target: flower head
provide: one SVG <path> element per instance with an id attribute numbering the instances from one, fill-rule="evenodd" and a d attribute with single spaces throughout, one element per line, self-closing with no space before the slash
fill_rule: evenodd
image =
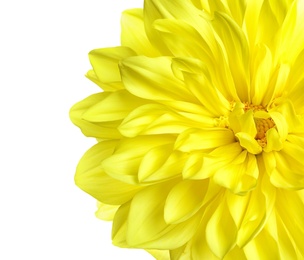
<path id="1" fill-rule="evenodd" d="M 98 216 L 105 219 L 113 219 L 113 243 L 118 246 L 151 250 L 152 255 L 163 254 L 164 259 L 304 259 L 304 111 L 304 26 L 304 0 L 267 1 L 263 0 L 145 0 L 144 8 L 125 11 L 122 16 L 122 29 L 121 46 L 94 50 L 88 54 L 93 68 L 86 75 L 103 90 L 87 98 L 73 106 L 70 113 L 71 120 L 88 136 L 95 137 L 99 142 L 84 154 L 78 165 L 75 179 L 78 186 L 99 201 Z"/>

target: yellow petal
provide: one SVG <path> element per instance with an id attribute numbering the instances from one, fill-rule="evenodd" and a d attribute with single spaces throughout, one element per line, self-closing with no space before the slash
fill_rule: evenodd
<path id="1" fill-rule="evenodd" d="M 251 154 L 246 154 L 248 152 L 244 151 L 237 157 L 242 158 L 239 164 L 233 161 L 231 163 L 220 168 L 216 171 L 212 179 L 218 184 L 229 189 L 233 192 L 240 195 L 244 195 L 245 194 L 256 186 L 259 173 L 255 156 Z M 238 161 L 238 158 L 235 159 Z"/>
<path id="2" fill-rule="evenodd" d="M 143 10 L 138 8 L 139 9 L 135 9 L 127 10 L 122 13 L 121 22 L 121 45 L 126 46 L 130 48 L 135 51 L 139 55 L 143 55 L 152 57 L 160 55 L 159 51 L 151 44 L 147 37 L 144 26 L 143 15 Z"/>
<path id="3" fill-rule="evenodd" d="M 195 152 L 191 152 L 186 162 L 185 163 L 182 173 L 184 179 L 195 179 L 195 176 L 201 171 L 203 166 L 203 162 L 205 154 L 199 151 L 193 151 Z M 197 179 L 204 179 L 202 176 L 204 174 L 200 174 L 199 178 Z M 206 174 L 206 176 L 205 178 L 208 176 Z"/>
<path id="4" fill-rule="evenodd" d="M 280 113 L 275 111 L 270 111 L 269 113 L 271 117 L 275 123 L 276 124 L 276 128 L 280 137 L 281 142 L 282 141 L 285 141 L 289 130 L 287 121 L 284 116 Z"/>
<path id="5" fill-rule="evenodd" d="M 220 146 L 226 145 L 234 142 L 234 136 L 232 131 L 224 128 L 202 129 L 197 129 L 194 128 L 187 130 L 180 134 L 176 140 L 175 149 L 177 149 L 184 152 L 188 152 L 198 150 L 207 150 L 211 148 L 216 148 Z"/>
<path id="6" fill-rule="evenodd" d="M 167 224 L 164 219 L 164 206 L 165 202 L 163 198 L 166 197 L 173 186 L 176 182 L 167 182 L 165 183 L 153 185 L 140 192 L 133 198 L 130 209 L 128 220 L 127 241 L 133 247 L 137 247 L 151 249 L 157 248 L 158 249 L 173 249 L 183 245 L 193 236 L 200 221 L 200 216 L 196 215 L 187 221 L 179 224 L 171 225 Z"/>
<path id="7" fill-rule="evenodd" d="M 304 246 L 302 238 L 304 237 L 304 205 L 303 201 L 296 192 L 283 190 L 279 190 L 278 195 L 276 207 L 278 216 L 282 221 L 292 242 L 296 247 L 296 251 L 298 251 L 303 258 L 304 255 Z"/>
<path id="8" fill-rule="evenodd" d="M 276 216 L 276 226 L 277 238 L 282 259 L 299 259 L 303 258 L 303 254 L 301 257 L 301 254 L 297 251 L 295 249 L 293 242 L 293 238 L 286 227 L 285 222 L 285 220 L 281 218 L 280 214 L 275 214 Z"/>
<path id="9" fill-rule="evenodd" d="M 111 48 L 105 48 L 93 50 L 89 54 L 90 61 L 94 71 L 97 77 L 101 82 L 105 83 L 120 82 L 121 78 L 118 65 L 119 61 L 125 58 L 136 55 L 134 51 L 129 48 L 125 47 L 115 47 Z"/>
<path id="10" fill-rule="evenodd" d="M 280 137 L 276 129 L 272 128 L 266 132 L 266 134 L 267 144 L 265 148 L 262 149 L 266 152 L 275 151 L 280 151 L 283 147 L 283 143 L 280 139 Z"/>
<path id="11" fill-rule="evenodd" d="M 127 183 L 134 184 L 138 184 L 138 173 L 141 162 L 145 154 L 154 148 L 163 145 L 173 143 L 175 140 L 174 136 L 164 135 L 159 135 L 157 136 L 140 136 L 123 140 L 121 140 L 116 149 L 113 155 L 107 158 L 102 162 L 102 166 L 106 173 L 112 177 L 112 178 L 120 180 Z"/>
<path id="12" fill-rule="evenodd" d="M 85 112 L 82 117 L 86 120 L 92 122 L 97 122 L 112 121 L 119 120 L 124 118 L 135 108 L 144 104 L 145 104 L 145 101 L 131 94 L 125 90 L 120 90 L 113 92 L 104 92 L 104 98 L 100 101 L 94 105 L 89 108 Z"/>
<path id="13" fill-rule="evenodd" d="M 202 122 L 198 122 L 194 119 L 192 120 L 174 111 L 163 105 L 157 104 L 146 104 L 135 109 L 126 116 L 119 127 L 119 131 L 125 136 L 130 137 L 134 137 L 138 135 L 171 134 L 176 134 L 180 133 L 185 130 L 194 125 L 201 126 Z M 211 118 L 209 125 L 215 123 Z"/>
<path id="14" fill-rule="evenodd" d="M 294 61 L 297 56 L 303 49 L 304 40 L 304 36 L 302 32 L 303 28 L 304 18 L 304 1 L 293 1 L 287 12 L 286 16 L 282 25 L 280 39 L 282 41 L 280 45 L 280 50 L 283 55 L 283 59 L 287 61 Z"/>
<path id="15" fill-rule="evenodd" d="M 203 179 L 214 175 L 217 170 L 228 165 L 233 162 L 238 163 L 236 160 L 237 158 L 241 159 L 240 154 L 242 150 L 241 146 L 236 142 L 230 144 L 222 146 L 213 150 L 213 151 L 208 154 L 199 154 L 195 155 L 195 153 L 190 155 L 189 159 L 185 165 L 183 176 L 193 179 Z M 186 172 L 189 171 L 189 173 Z"/>
<path id="16" fill-rule="evenodd" d="M 201 26 L 206 28 L 205 35 L 204 39 L 197 30 L 188 23 L 181 20 L 165 19 L 159 19 L 154 22 L 154 28 L 159 32 L 161 37 L 169 50 L 173 53 L 175 57 L 192 57 L 196 58 L 201 59 L 210 66 L 215 66 L 214 61 L 212 58 L 211 54 L 217 46 L 214 37 L 214 33 L 211 29 L 211 27 L 207 21 L 203 20 Z M 208 37 L 205 36 L 209 33 Z"/>
<path id="17" fill-rule="evenodd" d="M 252 68 L 251 68 L 253 76 L 252 75 L 251 92 L 251 98 L 252 96 L 251 102 L 254 104 L 259 104 L 266 105 L 268 104 L 262 104 L 262 101 L 268 88 L 269 83 L 273 66 L 272 55 L 268 47 L 264 45 L 258 45 L 255 49 L 253 57 L 254 57 L 254 59 L 252 63 Z"/>
<path id="18" fill-rule="evenodd" d="M 75 183 L 82 189 L 98 200 L 102 202 L 107 204 L 118 205 L 126 202 L 132 198 L 136 192 L 140 190 L 141 187 L 128 184 L 122 182 L 112 178 L 106 174 L 103 170 L 102 166 L 102 161 L 109 157 L 113 152 L 117 145 L 117 141 L 105 141 L 97 144 L 88 150 L 83 156 L 79 162 L 76 170 L 75 179 Z"/>
<path id="19" fill-rule="evenodd" d="M 238 95 L 241 100 L 248 100 L 249 94 L 249 84 L 248 80 L 249 70 L 249 55 L 248 44 L 244 33 L 236 22 L 227 15 L 219 12 L 214 12 L 214 19 L 212 23 L 214 29 L 218 34 L 225 49 L 228 60 L 229 67 L 233 78 Z"/>
<path id="20" fill-rule="evenodd" d="M 177 184 L 170 192 L 166 200 L 164 211 L 164 218 L 167 224 L 174 224 L 182 222 L 190 218 L 200 209 L 204 202 L 204 198 L 206 193 L 208 189 L 208 184 L 209 184 L 208 180 L 198 181 L 186 180 Z"/>
<path id="21" fill-rule="evenodd" d="M 183 82 L 177 79 L 174 75 L 171 68 L 171 58 L 167 57 L 150 58 L 142 56 L 138 56 L 123 60 L 120 67 L 121 69 L 122 79 L 125 87 L 128 91 L 137 96 L 145 99 L 156 100 L 187 100 L 193 102 L 197 99 L 188 91 Z"/>
<path id="22" fill-rule="evenodd" d="M 249 193 L 244 196 L 242 196 L 231 194 L 227 194 L 227 203 L 231 214 L 238 228 L 237 245 L 241 248 L 253 239 L 258 232 L 262 229 L 265 224 L 266 220 L 266 209 L 268 205 L 266 202 L 266 198 L 263 193 L 258 188 Z"/>
<path id="23" fill-rule="evenodd" d="M 117 121 L 107 122 L 102 124 L 88 121 L 83 119 L 83 115 L 88 109 L 104 99 L 104 98 L 108 96 L 108 93 L 99 93 L 90 96 L 79 102 L 74 105 L 70 110 L 70 118 L 73 123 L 80 128 L 84 135 L 104 139 L 117 139 L 121 137 L 121 135 L 117 129 L 117 128 L 121 121 Z"/>
<path id="24" fill-rule="evenodd" d="M 243 0 L 237 0 L 233 2 L 229 1 L 225 1 L 227 2 L 227 6 L 229 7 L 229 11 L 231 12 L 231 16 L 236 23 L 241 27 L 242 27 L 244 16 L 247 6 L 247 1 Z"/>
<path id="25" fill-rule="evenodd" d="M 180 174 L 184 165 L 187 155 L 179 151 L 173 151 L 173 144 L 167 144 L 169 145 L 164 145 L 153 148 L 146 153 L 143 158 L 139 167 L 138 178 L 140 182 L 147 183 L 161 181 L 172 178 Z"/>
<path id="26" fill-rule="evenodd" d="M 170 260 L 187 260 L 192 258 L 190 257 L 193 257 L 190 250 L 191 248 L 191 242 L 188 242 L 188 243 L 176 249 L 170 250 Z M 190 243 L 190 247 L 189 245 Z"/>
<path id="27" fill-rule="evenodd" d="M 126 248 L 130 247 L 127 242 L 126 240 L 127 230 L 127 224 L 128 216 L 130 208 L 130 202 L 128 202 L 120 206 L 116 213 L 113 221 L 112 230 L 112 243 L 117 246 L 122 247 L 126 247 Z"/>
<path id="28" fill-rule="evenodd" d="M 170 55 L 171 53 L 166 46 L 160 39 L 158 32 L 154 28 L 154 21 L 159 19 L 163 19 L 178 18 L 187 21 L 196 23 L 199 25 L 201 18 L 200 14 L 205 15 L 195 8 L 190 2 L 186 1 L 177 0 L 173 2 L 171 1 L 146 0 L 144 6 L 144 19 L 147 36 L 154 46 L 157 46 L 157 49 L 160 50 L 163 55 Z"/>
<path id="29" fill-rule="evenodd" d="M 149 250 L 145 250 L 158 260 L 165 260 L 170 259 L 170 255 L 169 250 L 163 250 L 147 249 Z"/>
<path id="30" fill-rule="evenodd" d="M 249 134 L 245 132 L 240 132 L 235 135 L 238 139 L 240 143 L 241 146 L 246 149 L 249 153 L 254 154 L 258 154 L 262 152 L 262 148 L 254 138 Z"/>
<path id="31" fill-rule="evenodd" d="M 198 60 L 190 58 L 174 58 L 172 64 L 173 73 L 178 74 L 178 71 L 180 71 L 187 87 L 196 97 L 200 101 L 202 106 L 206 107 L 206 108 L 213 116 L 218 117 L 223 116 L 227 114 L 230 108 L 230 104 L 219 91 L 215 88 L 211 78 L 210 73 L 206 65 Z M 205 94 L 208 93 L 208 95 Z"/>
<path id="32" fill-rule="evenodd" d="M 100 219 L 108 221 L 112 221 L 119 207 L 118 205 L 111 205 L 105 204 L 101 202 L 98 201 L 97 204 L 98 209 L 97 210 L 95 213 L 95 216 Z"/>
<path id="33" fill-rule="evenodd" d="M 299 158 L 295 153 L 291 154 L 296 157 L 291 156 L 286 152 L 293 146 L 287 142 L 286 142 L 285 146 L 288 148 L 284 149 L 279 152 L 274 152 L 276 162 L 275 167 L 270 173 L 270 178 L 273 185 L 277 187 L 288 189 L 303 189 L 304 187 L 303 163 L 299 163 L 300 156 Z M 298 158 L 298 161 L 295 159 Z"/>
<path id="34" fill-rule="evenodd" d="M 237 228 L 231 215 L 228 208 L 227 203 L 223 202 L 213 208 L 214 211 L 206 227 L 206 240 L 209 247 L 214 254 L 218 257 L 222 259 L 235 245 L 237 237 Z"/>
<path id="35" fill-rule="evenodd" d="M 274 238 L 264 229 L 263 229 L 256 238 L 249 243 L 244 247 L 244 251 L 246 255 L 247 259 L 251 260 L 260 259 L 281 259 L 280 257 L 278 245 Z"/>

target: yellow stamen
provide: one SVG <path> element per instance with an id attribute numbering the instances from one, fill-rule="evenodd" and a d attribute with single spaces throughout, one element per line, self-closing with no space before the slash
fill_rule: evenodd
<path id="1" fill-rule="evenodd" d="M 259 144 L 263 147 L 265 147 L 267 143 L 266 134 L 267 131 L 272 128 L 275 127 L 275 124 L 272 118 L 262 119 L 261 120 L 260 118 L 255 120 L 257 131 L 256 137 L 255 138 Z"/>

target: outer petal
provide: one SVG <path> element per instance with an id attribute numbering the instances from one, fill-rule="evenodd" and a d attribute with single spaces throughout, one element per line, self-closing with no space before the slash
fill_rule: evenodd
<path id="1" fill-rule="evenodd" d="M 258 188 L 249 193 L 244 196 L 242 196 L 231 194 L 227 194 L 227 203 L 231 214 L 238 228 L 237 245 L 241 248 L 253 239 L 264 226 L 267 219 L 266 217 L 267 215 L 268 206 L 274 206 L 267 202 L 267 198 L 261 191 L 259 186 Z"/>
<path id="2" fill-rule="evenodd" d="M 127 183 L 134 184 L 138 184 L 138 173 L 140 165 L 145 154 L 156 147 L 168 144 L 173 144 L 175 140 L 175 136 L 165 135 L 160 135 L 156 136 L 141 136 L 134 138 L 125 139 L 121 140 L 114 153 L 114 154 L 109 157 L 102 162 L 102 166 L 106 173 L 112 177 Z"/>
<path id="3" fill-rule="evenodd" d="M 86 120 L 92 122 L 102 122 L 120 120 L 126 117 L 133 109 L 146 103 L 146 101 L 135 96 L 131 94 L 125 90 L 120 90 L 113 92 L 104 92 L 104 98 L 100 101 L 94 105 L 87 109 L 87 111 L 81 116 Z"/>
<path id="4" fill-rule="evenodd" d="M 144 4 L 144 19 L 147 35 L 150 40 L 157 49 L 162 51 L 163 55 L 169 55 L 171 54 L 165 44 L 161 41 L 158 33 L 153 27 L 154 21 L 160 19 L 175 18 L 198 24 L 201 19 L 200 14 L 204 16 L 204 13 L 197 9 L 188 1 L 177 0 L 173 2 L 170 1 L 146 0 Z"/>
<path id="5" fill-rule="evenodd" d="M 289 61 L 294 61 L 298 55 L 303 49 L 304 40 L 304 36 L 302 32 L 303 31 L 304 15 L 304 1 L 293 1 L 293 2 L 287 12 L 286 17 L 282 25 L 280 39 L 282 41 L 280 44 L 280 50 L 283 54 L 283 59 Z"/>
<path id="6" fill-rule="evenodd" d="M 276 240 L 271 236 L 267 230 L 263 229 L 259 234 L 257 237 L 244 247 L 244 251 L 248 260 L 265 259 L 280 259 L 280 255 L 278 245 Z"/>
<path id="7" fill-rule="evenodd" d="M 100 83 L 99 85 L 106 91 L 110 90 L 111 91 L 124 88 L 121 83 L 121 78 L 119 70 L 118 64 L 120 60 L 137 54 L 129 48 L 125 47 L 114 47 L 112 48 L 105 48 L 93 50 L 89 54 L 90 61 L 96 76 L 96 77 Z M 91 78 L 92 73 L 88 73 L 88 77 Z"/>
<path id="8" fill-rule="evenodd" d="M 95 216 L 100 219 L 108 221 L 112 221 L 119 207 L 119 205 L 111 205 L 105 204 L 101 202 L 98 201 L 97 204 L 98 209 L 97 210 L 95 213 Z"/>
<path id="9" fill-rule="evenodd" d="M 77 185 L 86 192 L 98 200 L 102 202 L 107 204 L 118 205 L 122 204 L 130 200 L 134 195 L 137 192 L 141 189 L 141 187 L 128 184 L 122 182 L 112 178 L 106 174 L 103 170 L 101 165 L 103 160 L 111 155 L 116 147 L 118 141 L 105 141 L 97 144 L 88 150 L 80 160 L 76 170 L 75 181 Z"/>
<path id="10" fill-rule="evenodd" d="M 166 200 L 164 212 L 164 218 L 167 223 L 174 224 L 185 221 L 195 214 L 202 206 L 204 202 L 204 198 L 208 188 L 209 180 L 196 181 L 190 180 L 185 180 L 176 185 L 170 192 Z"/>
<path id="11" fill-rule="evenodd" d="M 159 32 L 161 37 L 168 48 L 173 54 L 176 57 L 193 57 L 202 60 L 210 66 L 215 67 L 215 62 L 212 53 L 217 52 L 217 44 L 214 37 L 213 32 L 209 23 L 202 19 L 202 26 L 206 27 L 206 33 L 209 36 L 202 37 L 198 31 L 192 26 L 188 23 L 181 20 L 167 19 L 159 19 L 154 22 L 154 28 Z"/>
<path id="12" fill-rule="evenodd" d="M 153 47 L 147 37 L 144 26 L 143 15 L 143 9 L 130 9 L 132 10 L 127 10 L 122 13 L 121 24 L 121 42 L 122 46 L 126 46 L 132 49 L 139 55 L 143 55 L 151 57 L 158 56 L 160 55 L 159 51 Z"/>
<path id="13" fill-rule="evenodd" d="M 300 154 L 303 154 L 303 149 L 296 145 L 285 141 L 284 149 L 279 152 L 273 152 L 274 158 L 272 158 L 272 164 L 268 168 L 270 175 L 271 181 L 274 186 L 279 187 L 285 189 L 304 189 L 303 158 Z M 264 156 L 266 163 L 271 160 L 265 158 L 269 157 L 266 153 Z"/>
<path id="14" fill-rule="evenodd" d="M 140 56 L 126 59 L 122 62 L 120 67 L 121 69 L 122 78 L 124 85 L 128 91 L 137 96 L 143 98 L 153 100 L 177 100 L 190 101 L 196 103 L 197 101 L 195 97 L 188 91 L 183 82 L 177 79 L 174 75 L 171 69 L 171 58 L 167 57 L 151 58 Z"/>
<path id="15" fill-rule="evenodd" d="M 202 106 L 204 107 L 214 116 L 220 117 L 228 114 L 228 110 L 230 110 L 230 104 L 222 94 L 218 90 L 215 86 L 210 75 L 210 71 L 208 67 L 204 63 L 199 60 L 191 58 L 174 58 L 172 62 L 172 69 L 176 76 L 178 76 L 178 73 L 181 73 L 180 77 L 184 80 L 186 85 L 189 89 L 197 98 L 201 103 Z M 208 93 L 208 95 L 205 94 Z"/>
<path id="16" fill-rule="evenodd" d="M 169 250 L 163 250 L 147 249 L 149 250 L 145 250 L 149 253 L 156 259 L 159 260 L 165 260 L 170 259 L 170 255 Z"/>
<path id="17" fill-rule="evenodd" d="M 155 182 L 166 180 L 174 177 L 181 174 L 182 169 L 184 165 L 187 155 L 179 151 L 173 151 L 173 144 L 166 144 L 153 148 L 145 154 L 142 160 L 139 168 L 138 177 L 139 181 L 144 183 Z"/>
<path id="18" fill-rule="evenodd" d="M 85 120 L 83 118 L 84 113 L 91 107 L 100 102 L 110 94 L 107 93 L 99 93 L 90 96 L 79 102 L 74 105 L 70 110 L 70 118 L 73 123 L 80 128 L 84 135 L 92 137 L 100 138 L 105 139 L 103 138 L 110 139 L 117 139 L 121 137 L 121 135 L 118 131 L 117 128 L 121 121 L 104 122 L 102 124 Z"/>
<path id="19" fill-rule="evenodd" d="M 115 215 L 113 222 L 112 231 L 112 241 L 114 245 L 121 247 L 130 247 L 127 242 L 126 240 L 127 224 L 128 216 L 130 208 L 130 201 L 120 206 L 116 214 Z"/>
<path id="20" fill-rule="evenodd" d="M 196 231 L 200 220 L 200 216 L 199 213 L 187 221 L 176 225 L 168 225 L 165 221 L 163 216 L 164 212 L 164 206 L 165 202 L 164 200 L 175 183 L 174 181 L 150 186 L 137 194 L 132 201 L 128 219 L 127 241 L 131 246 L 143 248 L 173 249 L 183 245 L 191 238 Z"/>
<path id="21" fill-rule="evenodd" d="M 287 233 L 288 237 L 291 241 L 284 241 L 284 238 L 280 238 L 279 242 L 283 243 L 285 251 L 289 247 L 288 243 L 292 242 L 295 247 L 296 245 L 296 250 L 299 254 L 299 259 L 303 258 L 304 254 L 304 246 L 302 238 L 304 237 L 304 202 L 299 193 L 292 191 L 280 190 L 278 193 L 278 197 L 276 205 L 277 217 L 279 221 L 283 222 L 283 226 Z M 294 252 L 291 249 L 290 253 Z M 285 254 L 289 252 L 287 251 Z"/>
<path id="22" fill-rule="evenodd" d="M 248 83 L 249 75 L 249 55 L 248 44 L 245 36 L 243 32 L 236 22 L 227 15 L 220 13 L 215 12 L 214 15 L 213 27 L 219 36 L 225 49 L 228 61 L 229 66 L 235 85 L 238 95 L 241 100 L 248 100 L 249 96 L 248 90 L 249 82 Z"/>
<path id="23" fill-rule="evenodd" d="M 191 127 L 195 126 L 199 127 L 206 126 L 214 126 L 214 119 L 210 117 L 204 117 L 206 116 L 192 114 L 192 119 L 190 115 L 179 111 L 175 111 L 167 106 L 162 105 L 158 104 L 146 104 L 135 109 L 125 118 L 119 127 L 119 131 L 125 136 L 130 137 L 134 137 L 138 135 L 173 134 L 178 134 Z M 199 122 L 198 122 L 197 118 L 200 118 Z"/>
<path id="24" fill-rule="evenodd" d="M 235 245 L 237 237 L 237 228 L 233 219 L 229 211 L 229 209 L 225 201 L 215 204 L 211 207 L 212 215 L 209 220 L 206 227 L 206 241 L 213 254 L 222 259 Z"/>

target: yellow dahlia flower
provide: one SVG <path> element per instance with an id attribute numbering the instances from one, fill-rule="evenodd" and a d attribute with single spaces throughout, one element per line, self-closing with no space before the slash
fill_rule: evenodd
<path id="1" fill-rule="evenodd" d="M 92 50 L 89 55 L 93 69 L 86 76 L 103 89 L 73 106 L 70 112 L 71 119 L 86 136 L 95 137 L 99 142 L 85 153 L 78 165 L 75 179 L 78 186 L 99 201 L 98 217 L 105 219 L 113 219 L 113 244 L 122 247 L 147 249 L 158 259 L 304 259 L 304 32 L 304 0 L 145 0 L 143 9 L 126 10 L 122 16 L 121 46 Z"/>

